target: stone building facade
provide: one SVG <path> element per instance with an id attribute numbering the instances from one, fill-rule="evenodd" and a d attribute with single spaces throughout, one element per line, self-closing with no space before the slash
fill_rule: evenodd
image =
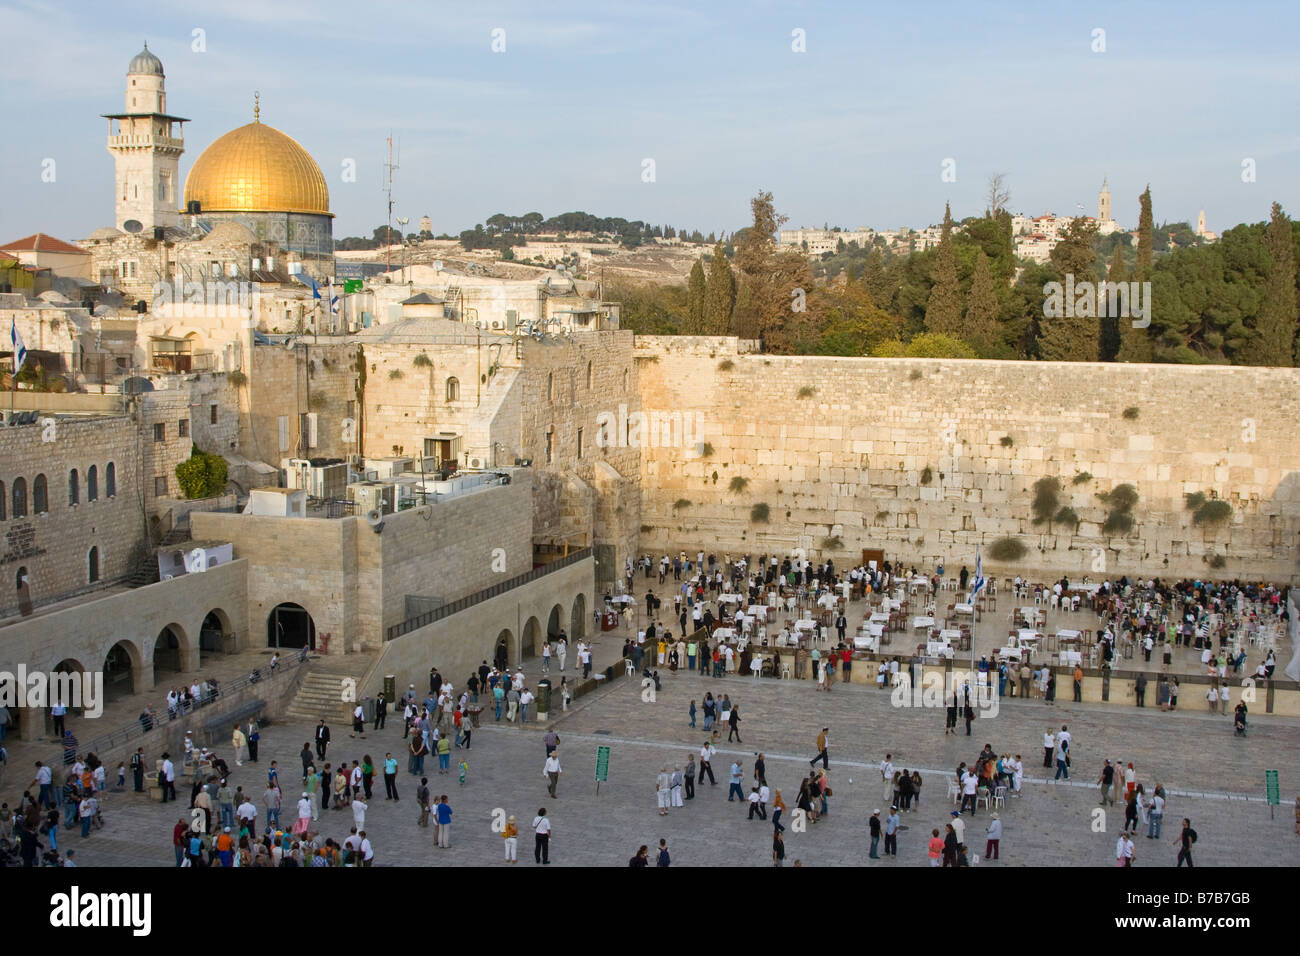
<path id="1" fill-rule="evenodd" d="M 33 605 L 38 605 L 104 587 L 127 576 L 143 553 L 146 520 L 141 506 L 135 423 L 124 416 L 50 420 L 29 425 L 0 427 L 0 530 L 0 619 L 18 613 L 24 579 Z"/>

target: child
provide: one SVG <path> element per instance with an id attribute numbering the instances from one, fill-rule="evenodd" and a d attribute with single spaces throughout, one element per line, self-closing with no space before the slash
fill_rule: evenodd
<path id="1" fill-rule="evenodd" d="M 126 778 L 126 767 L 124 762 L 120 762 L 117 772 L 117 780 L 114 788 L 116 792 L 121 792 L 125 790 Z"/>
<path id="2" fill-rule="evenodd" d="M 468 768 L 465 760 L 461 759 L 458 764 L 459 774 L 459 782 L 461 786 L 464 786 L 466 782 Z"/>
<path id="3" fill-rule="evenodd" d="M 693 698 L 690 702 L 689 709 L 690 727 L 695 729 L 696 723 L 696 704 Z"/>

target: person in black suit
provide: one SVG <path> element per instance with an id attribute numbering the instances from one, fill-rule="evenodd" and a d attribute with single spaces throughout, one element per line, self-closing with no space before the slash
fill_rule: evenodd
<path id="1" fill-rule="evenodd" d="M 381 692 L 376 699 L 375 706 L 374 729 L 381 729 L 385 726 L 388 704 L 383 694 Z"/>
<path id="2" fill-rule="evenodd" d="M 315 732 L 316 750 L 318 757 L 323 760 L 326 756 L 327 747 L 331 738 L 330 731 L 323 718 L 319 722 Z"/>

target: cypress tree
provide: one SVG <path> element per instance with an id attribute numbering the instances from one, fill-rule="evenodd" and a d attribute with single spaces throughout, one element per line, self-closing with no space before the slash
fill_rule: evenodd
<path id="1" fill-rule="evenodd" d="M 978 253 L 969 295 L 963 338 L 984 358 L 990 355 L 996 343 L 999 304 L 986 254 L 982 250 Z"/>
<path id="2" fill-rule="evenodd" d="M 706 280 L 701 257 L 694 263 L 689 276 L 687 294 L 687 306 L 688 320 L 687 327 L 690 334 L 702 334 L 705 328 L 706 314 Z"/>
<path id="3" fill-rule="evenodd" d="M 725 335 L 729 333 L 731 318 L 736 296 L 735 280 L 721 241 L 717 241 L 715 245 L 706 288 L 705 308 L 707 333 L 713 335 Z"/>
<path id="4" fill-rule="evenodd" d="M 942 232 L 931 274 L 933 285 L 926 305 L 925 326 L 928 332 L 962 338 L 962 307 L 959 288 L 955 252 L 951 235 L 952 223 L 949 206 L 946 202 Z"/>
<path id="5" fill-rule="evenodd" d="M 1140 198 L 1139 230 L 1136 265 L 1133 279 L 1139 282 L 1150 281 L 1151 277 L 1153 254 L 1153 225 L 1150 189 L 1149 184 Z M 1116 360 L 1122 362 L 1151 362 L 1153 354 L 1150 328 L 1133 328 L 1133 318 L 1118 320 L 1119 347 Z"/>
<path id="6" fill-rule="evenodd" d="M 1295 358 L 1294 347 L 1297 325 L 1296 290 L 1295 286 L 1296 270 L 1291 222 L 1277 202 L 1272 205 L 1270 222 L 1265 232 L 1264 243 L 1269 259 L 1262 299 L 1255 322 L 1255 335 L 1243 350 L 1243 360 L 1246 364 L 1264 366 L 1291 367 Z"/>

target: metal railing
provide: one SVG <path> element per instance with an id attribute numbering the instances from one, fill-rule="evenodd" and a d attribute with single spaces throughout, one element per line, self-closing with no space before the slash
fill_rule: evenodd
<path id="1" fill-rule="evenodd" d="M 471 594 L 438 608 L 388 627 L 386 640 L 391 641 L 404 635 L 554 572 L 570 566 L 593 555 L 593 548 L 585 547 L 530 571 Z"/>
<path id="2" fill-rule="evenodd" d="M 205 710 L 213 713 L 218 704 L 229 703 L 250 687 L 265 685 L 270 686 L 277 683 L 303 665 L 298 652 L 283 656 L 274 675 L 267 665 L 257 669 L 258 677 L 255 681 L 251 674 L 223 682 L 219 686 L 217 696 L 193 703 L 178 713 L 178 720 Z M 100 753 L 128 743 L 137 738 L 144 738 L 153 730 L 172 722 L 164 706 L 146 731 L 145 722 L 138 718 L 105 734 L 99 735 L 82 744 L 85 750 Z"/>

